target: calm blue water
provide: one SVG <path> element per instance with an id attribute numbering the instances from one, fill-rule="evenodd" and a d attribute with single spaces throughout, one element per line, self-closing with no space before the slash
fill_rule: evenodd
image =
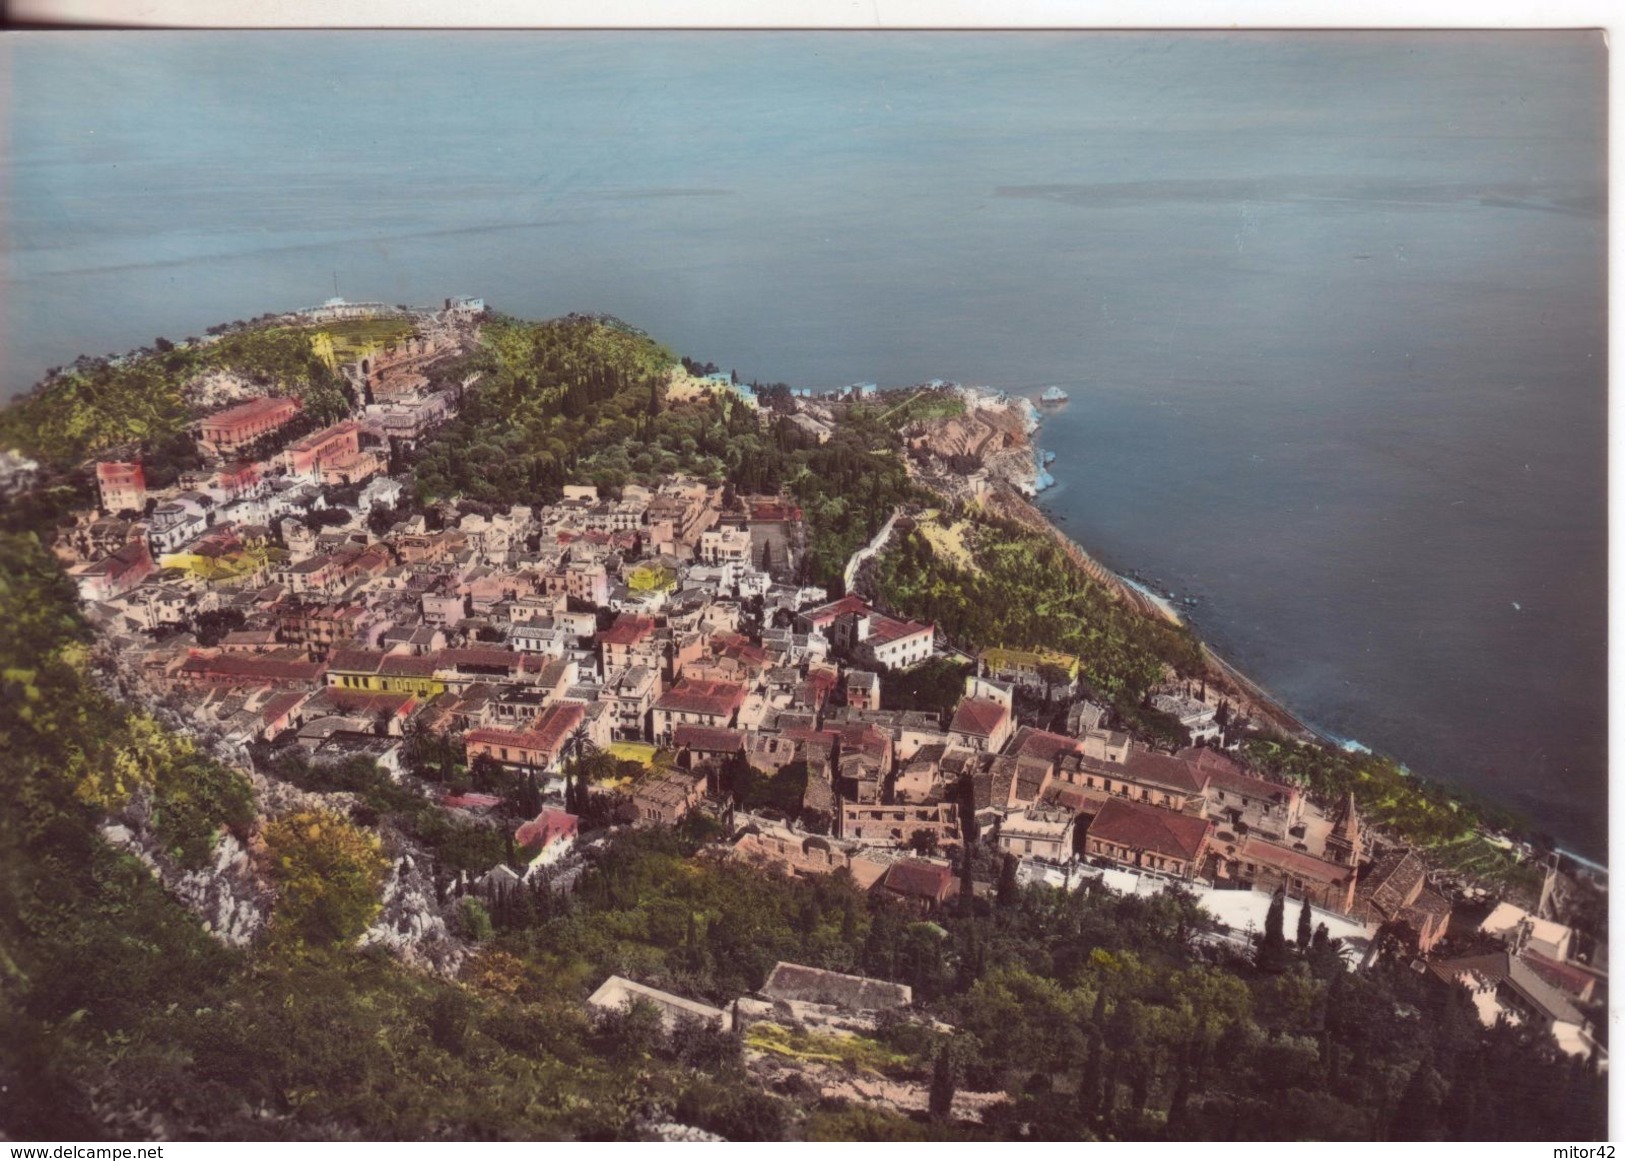
<path id="1" fill-rule="evenodd" d="M 1605 850 L 1605 362 L 1602 39 L 1588 35 L 382 35 L 34 34 L 0 40 L 12 95 L 5 112 L 2 387 L 24 391 L 47 366 L 330 296 L 420 303 L 469 292 L 519 316 L 606 310 L 639 324 L 678 350 L 752 376 L 818 386 L 862 379 L 900 385 L 938 376 L 1025 390 L 1058 382 L 1074 396 L 1042 436 L 1060 455 L 1048 504 L 1074 536 L 1109 562 L 1201 596 L 1194 621 L 1215 645 L 1316 723 L 1512 804 L 1586 854 Z"/>

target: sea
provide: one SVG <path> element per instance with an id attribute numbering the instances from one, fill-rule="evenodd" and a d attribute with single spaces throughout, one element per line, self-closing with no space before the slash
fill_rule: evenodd
<path id="1" fill-rule="evenodd" d="M 1602 33 L 46 33 L 0 37 L 0 388 L 23 393 L 49 367 L 333 297 L 420 305 L 467 293 L 523 318 L 603 311 L 632 322 L 680 352 L 751 378 L 811 387 L 946 379 L 1032 394 L 1054 384 L 1070 393 L 1040 430 L 1057 484 L 1042 500 L 1059 525 L 1108 565 L 1176 597 L 1203 638 L 1319 728 L 1518 811 L 1577 854 L 1604 858 L 1607 838 L 1605 125 L 1606 51 Z"/>

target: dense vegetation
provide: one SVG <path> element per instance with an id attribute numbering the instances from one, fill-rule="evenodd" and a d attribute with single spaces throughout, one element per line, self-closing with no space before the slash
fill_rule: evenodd
<path id="1" fill-rule="evenodd" d="M 675 358 L 644 335 L 615 321 L 574 316 L 537 324 L 500 319 L 484 324 L 484 350 L 469 366 L 482 372 L 480 386 L 465 395 L 461 412 L 411 464 L 418 496 L 424 502 L 456 496 L 494 504 L 556 502 L 565 483 L 586 482 L 614 495 L 628 483 L 655 484 L 680 473 L 745 493 L 790 492 L 802 505 L 809 529 L 805 576 L 816 584 L 837 584 L 848 557 L 880 528 L 896 503 L 912 494 L 892 426 L 876 421 L 847 423 L 829 444 L 818 445 L 778 418 L 763 426 L 756 412 L 727 393 L 672 406 L 665 395 Z"/>
<path id="2" fill-rule="evenodd" d="M 232 371 L 272 392 L 300 397 L 309 420 L 317 424 L 335 422 L 353 406 L 339 377 L 319 355 L 312 339 L 323 332 L 309 327 L 271 326 L 243 329 L 208 342 L 178 346 L 159 339 L 156 348 L 118 358 L 81 359 L 48 378 L 29 394 L 0 411 L 0 446 L 12 446 L 56 469 L 70 468 L 93 454 L 115 448 L 142 448 L 148 458 L 161 461 L 175 454 L 174 442 L 193 418 L 183 387 L 196 376 L 212 371 Z"/>
<path id="3" fill-rule="evenodd" d="M 653 1114 L 677 1109 L 746 1137 L 753 1100 L 779 1115 L 764 1125 L 782 1127 L 784 1103 L 721 1080 L 738 1072 L 737 1056 L 697 1057 L 660 1037 L 624 1037 L 597 1028 L 580 1003 L 586 994 L 574 979 L 535 994 L 524 990 L 526 971 L 478 962 L 459 985 L 407 970 L 383 952 L 354 952 L 343 946 L 377 910 L 378 840 L 344 817 L 292 814 L 266 828 L 267 851 L 281 901 L 269 936 L 250 953 L 227 950 L 164 893 L 146 867 L 100 840 L 101 809 L 80 788 L 88 768 L 106 772 L 97 793 L 207 781 L 185 743 L 137 725 L 141 762 L 113 780 L 127 724 L 88 682 L 82 647 L 88 635 L 65 578 L 34 540 L 7 535 L 0 544 L 0 789 L 9 805 L 0 837 L 0 1027 L 0 1129 L 9 1139 L 196 1138 L 602 1138 L 631 1135 Z M 233 804 L 198 812 L 215 827 L 229 824 Z"/>
<path id="4" fill-rule="evenodd" d="M 376 763 L 362 755 L 337 763 L 311 764 L 297 747 L 274 753 L 262 746 L 255 749 L 257 767 L 304 790 L 354 794 L 358 819 L 373 827 L 389 826 L 429 853 L 439 870 L 452 875 L 464 871 L 477 874 L 504 860 L 507 849 L 502 833 L 493 827 L 455 818 L 422 792 L 391 779 Z"/>
<path id="5" fill-rule="evenodd" d="M 1202 665 L 1199 647 L 1187 631 L 1131 610 L 1069 560 L 1049 538 L 1005 522 L 977 516 L 961 526 L 968 563 L 947 559 L 918 528 L 896 534 L 879 562 L 878 590 L 890 606 L 917 618 L 933 621 L 949 641 L 970 651 L 992 646 L 1056 649 L 1081 658 L 1083 677 L 1097 696 L 1131 720 L 1144 711 L 1141 703 L 1149 690 L 1163 680 L 1166 666 L 1183 675 L 1198 674 Z"/>
<path id="6" fill-rule="evenodd" d="M 929 1010 L 958 1029 L 950 1038 L 896 1022 L 844 1046 L 795 1040 L 789 1030 L 751 1032 L 753 1047 L 926 1084 L 946 1043 L 962 1088 L 1010 1094 L 983 1132 L 1048 1138 L 1401 1139 L 1543 1137 L 1568 1124 L 1601 1125 L 1604 1085 L 1587 1067 L 1511 1028 L 1483 1031 L 1464 998 L 1429 984 L 1396 959 L 1366 975 L 1347 972 L 1334 940 L 1283 941 L 1282 961 L 1265 970 L 1244 957 L 1200 954 L 1192 937 L 1209 925 L 1198 906 L 1176 892 L 1150 898 L 1032 888 L 1008 890 L 998 904 L 949 909 L 930 922 L 859 892 L 844 875 L 810 881 L 770 879 L 737 866 L 692 856 L 705 832 L 697 826 L 686 833 L 640 832 L 619 838 L 598 858 L 571 898 L 502 909 L 493 947 L 523 969 L 524 986 L 539 995 L 562 982 L 584 988 L 613 971 L 722 1005 L 759 985 L 779 959 L 905 982 Z M 885 1118 L 869 1135 L 906 1134 L 913 1127 Z"/>
<path id="7" fill-rule="evenodd" d="M 1147 693 L 1165 678 L 1165 666 L 1188 678 L 1204 671 L 1200 648 L 1189 632 L 1130 610 L 1069 560 L 1049 538 L 1021 527 L 973 513 L 954 518 L 928 514 L 918 526 L 896 534 L 876 569 L 877 586 L 890 607 L 933 622 L 949 640 L 968 651 L 993 646 L 1055 648 L 1080 657 L 1085 694 L 1111 706 L 1118 723 L 1154 743 L 1170 733 L 1168 718 L 1146 705 Z M 1255 737 L 1243 752 L 1256 770 L 1303 785 L 1322 805 L 1333 806 L 1351 789 L 1364 816 L 1391 835 L 1426 849 L 1440 865 L 1483 882 L 1523 891 L 1538 886 L 1541 872 L 1485 841 L 1480 830 L 1487 821 L 1516 827 L 1513 819 L 1482 804 L 1470 804 L 1441 785 L 1412 776 L 1391 758 L 1315 744 Z"/>
<path id="8" fill-rule="evenodd" d="M 253 800 L 243 776 L 200 752 L 189 739 L 170 733 L 149 715 L 109 699 L 88 679 L 87 627 L 79 620 L 73 587 L 33 536 L 0 534 L 0 660 L 0 735 L 8 738 L 7 758 L 51 763 L 52 774 L 82 805 L 113 815 L 131 808 L 148 817 L 165 854 L 185 869 L 205 866 L 219 831 L 230 828 L 243 835 L 253 820 Z M 38 753 L 27 742 L 35 736 L 50 744 Z"/>
<path id="9" fill-rule="evenodd" d="M 278 758 L 271 770 L 302 788 L 353 794 L 348 812 L 299 811 L 263 827 L 264 859 L 279 899 L 268 933 L 248 952 L 225 949 L 164 894 L 147 869 L 97 836 L 108 812 L 142 817 L 176 867 L 203 866 L 223 831 L 247 838 L 254 823 L 246 782 L 148 715 L 114 703 L 96 689 L 73 589 L 35 535 L 6 533 L 0 536 L 0 785 L 8 805 L 0 852 L 0 1125 L 9 1138 L 618 1138 L 672 1119 L 738 1140 L 985 1137 L 1161 1139 L 1600 1139 L 1606 1128 L 1603 1084 L 1590 1068 L 1516 1028 L 1481 1029 L 1464 1000 L 1395 963 L 1361 975 L 1345 972 L 1330 940 L 1273 941 L 1257 962 L 1200 942 L 1208 920 L 1189 899 L 1021 888 L 1003 875 L 996 897 L 925 919 L 861 892 L 846 878 L 785 881 L 702 854 L 709 825 L 622 834 L 597 851 L 571 893 L 534 890 L 457 903 L 452 914 L 478 950 L 454 984 L 350 946 L 378 909 L 383 831 L 431 849 L 444 870 L 478 869 L 500 858 L 495 830 L 446 820 L 424 797 L 362 761 L 324 767 Z M 507 502 L 551 499 L 565 480 L 591 479 L 609 489 L 679 469 L 743 491 L 789 490 L 809 516 L 809 577 L 827 584 L 897 504 L 914 498 L 883 408 L 854 408 L 829 444 L 819 446 L 725 398 L 667 408 L 660 393 L 669 356 L 634 331 L 598 320 L 494 324 L 462 417 L 416 463 L 419 496 Z M 956 643 L 1054 647 L 1079 654 L 1093 689 L 1129 716 L 1165 666 L 1193 673 L 1198 659 L 1186 634 L 1129 615 L 1032 533 L 979 519 L 966 543 L 972 567 L 942 558 L 916 530 L 880 561 L 880 590 L 898 611 L 934 619 Z M 760 985 L 778 959 L 903 981 L 953 1035 L 895 1021 L 848 1043 L 789 1028 L 758 1027 L 749 1042 L 772 1057 L 928 1085 L 938 1111 L 955 1088 L 1008 1093 L 982 1127 L 882 1112 L 800 1088 L 769 1094 L 745 1070 L 737 1038 L 690 1029 L 668 1037 L 647 1008 L 594 1019 L 582 1001 L 610 971 L 722 1004 Z M 141 410 L 142 360 L 75 371 L 72 385 L 7 412 L 0 433 L 60 465 L 127 439 L 159 439 L 179 418 L 161 395 Z M 1352 786 L 1382 823 L 1450 851 L 1467 837 L 1458 810 L 1381 760 L 1265 742 L 1250 757 L 1329 796 Z M 234 334 L 242 366 L 299 379 L 303 345 L 273 331 Z M 943 704 L 959 675 L 945 667 L 923 672 L 909 695 L 923 707 Z M 48 530 L 54 502 L 26 500 L 7 511 L 6 527 Z M 413 760 L 427 776 L 468 777 L 423 744 Z M 752 803 L 793 797 L 794 780 L 743 787 Z"/>

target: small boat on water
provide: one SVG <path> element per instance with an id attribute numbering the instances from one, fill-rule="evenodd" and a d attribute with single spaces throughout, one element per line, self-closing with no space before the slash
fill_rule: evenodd
<path id="1" fill-rule="evenodd" d="M 1047 404 L 1061 403 L 1068 401 L 1069 397 L 1065 391 L 1057 386 L 1050 386 L 1041 393 L 1040 401 Z"/>

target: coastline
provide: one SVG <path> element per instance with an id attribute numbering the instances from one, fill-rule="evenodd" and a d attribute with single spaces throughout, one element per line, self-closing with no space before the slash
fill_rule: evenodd
<path id="1" fill-rule="evenodd" d="M 1360 741 L 1344 738 L 1312 724 L 1287 705 L 1285 700 L 1232 664 L 1200 637 L 1198 643 L 1211 676 L 1233 688 L 1251 716 L 1258 718 L 1293 740 L 1320 744 L 1335 751 L 1371 754 L 1375 751 Z M 1103 564 L 1057 525 L 1040 503 L 1045 486 L 1025 490 L 1019 507 L 1027 508 L 1088 573 L 1143 612 L 1154 613 L 1196 635 L 1198 629 L 1174 604 L 1144 584 Z M 1036 472 L 1042 472 L 1047 463 L 1060 461 L 1040 446 L 1037 436 L 1049 409 L 1040 408 L 1026 395 L 1010 396 L 1026 404 L 1033 421 L 1027 431 Z M 1562 842 L 1553 840 L 1549 852 L 1594 874 L 1607 877 L 1608 863 L 1572 851 Z M 1469 788 L 1460 787 L 1460 793 L 1472 794 Z M 1422 781 L 1433 781 L 1423 774 Z"/>
<path id="2" fill-rule="evenodd" d="M 1050 474 L 1044 469 L 1046 453 L 1037 438 L 1045 413 L 1029 396 L 1018 396 L 1027 406 L 1029 419 L 1028 438 L 1032 446 L 1035 473 L 1033 493 L 1027 504 L 1038 517 L 1048 532 L 1057 538 L 1088 573 L 1142 611 L 1156 614 L 1175 625 L 1196 632 L 1195 627 L 1172 603 L 1143 584 L 1104 565 L 1055 523 L 1050 514 L 1036 502 L 1047 486 L 1039 482 Z M 1279 697 L 1225 659 L 1203 640 L 1199 642 L 1203 658 L 1213 675 L 1233 686 L 1252 709 L 1252 716 L 1262 718 L 1284 734 L 1297 740 L 1318 742 L 1337 749 L 1347 749 L 1344 741 L 1310 725 Z"/>
<path id="3" fill-rule="evenodd" d="M 1055 459 L 1036 439 L 1047 414 L 1027 393 L 1015 393 L 990 387 L 956 384 L 951 387 L 968 408 L 1013 417 L 1002 422 L 1011 439 L 971 481 L 982 503 L 995 514 L 1049 537 L 1081 570 L 1135 610 L 1194 633 L 1194 627 L 1173 603 L 1140 583 L 1109 568 L 1063 530 L 1040 505 L 1043 492 L 1055 483 L 1046 468 Z M 1204 642 L 1200 645 L 1209 680 L 1227 688 L 1240 711 L 1294 740 L 1319 742 L 1342 750 L 1343 742 L 1308 724 L 1279 697 L 1229 663 Z M 954 477 L 963 483 L 971 478 L 957 473 Z M 1019 436 L 1008 428 L 1019 427 Z"/>

